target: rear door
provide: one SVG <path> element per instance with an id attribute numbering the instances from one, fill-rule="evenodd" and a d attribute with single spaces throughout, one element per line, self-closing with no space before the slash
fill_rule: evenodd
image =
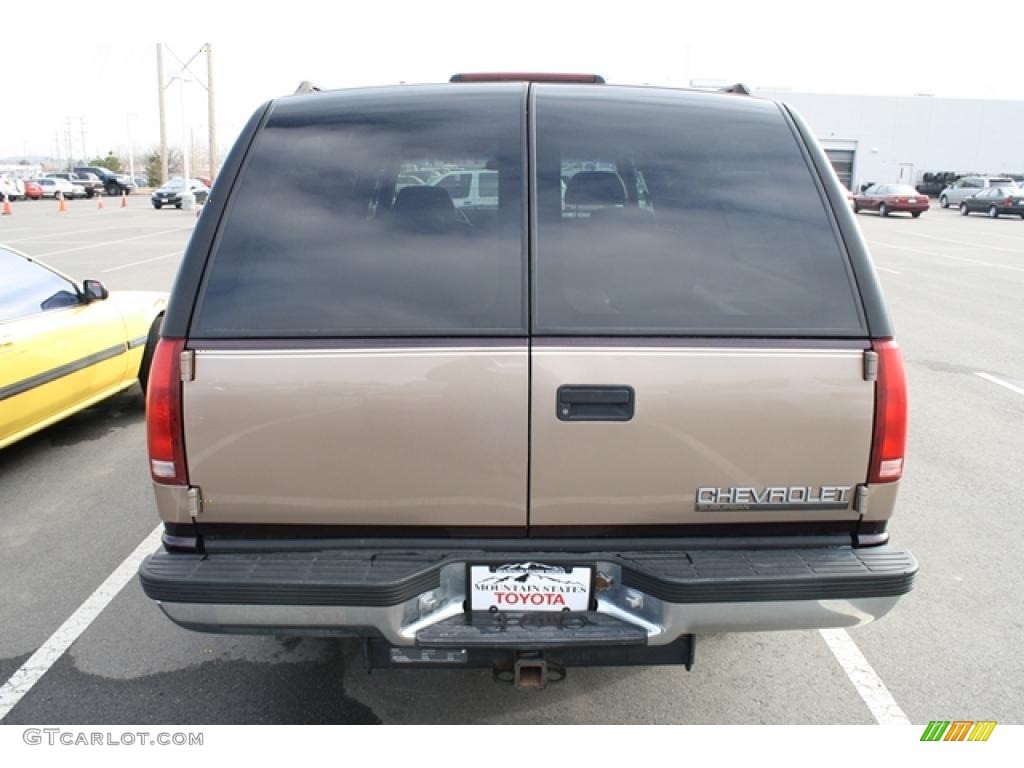
<path id="1" fill-rule="evenodd" d="M 983 185 L 981 180 L 975 177 L 968 177 L 957 182 L 958 186 L 954 188 L 951 200 L 960 202 L 974 195 L 981 189 Z"/>
<path id="2" fill-rule="evenodd" d="M 866 192 L 866 197 L 864 207 L 868 210 L 877 210 L 879 207 L 880 200 L 879 196 L 884 193 L 884 185 L 872 185 Z"/>
<path id="3" fill-rule="evenodd" d="M 480 529 L 514 535 L 525 532 L 527 495 L 528 353 L 524 219 L 524 85 L 469 85 L 463 86 L 371 89 L 289 98 L 276 103 L 233 188 L 192 322 L 189 344 L 195 355 L 195 378 L 182 387 L 189 482 L 202 491 L 201 523 L 347 526 L 383 531 L 414 527 Z M 484 168 L 498 173 L 497 190 L 487 209 L 460 209 L 445 185 L 398 185 L 399 178 L 419 173 L 468 177 Z"/>
<path id="4" fill-rule="evenodd" d="M 977 194 L 965 199 L 968 209 L 972 211 L 985 211 L 991 203 L 991 199 L 994 191 L 990 188 L 981 190 Z"/>
<path id="5" fill-rule="evenodd" d="M 536 85 L 534 91 L 536 161 L 533 344 L 531 402 L 531 531 L 535 534 L 659 525 L 689 527 L 735 523 L 853 521 L 856 485 L 865 481 L 872 433 L 874 385 L 863 378 L 863 351 L 868 345 L 864 316 L 831 215 L 786 118 L 773 103 L 738 97 L 600 86 Z"/>

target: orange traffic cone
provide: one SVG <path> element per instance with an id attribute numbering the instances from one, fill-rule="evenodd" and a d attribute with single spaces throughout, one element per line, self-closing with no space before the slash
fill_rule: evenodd
<path id="1" fill-rule="evenodd" d="M 103 195 L 101 193 L 97 195 L 98 199 L 98 204 L 97 208 L 100 210 L 104 209 Z"/>
<path id="2" fill-rule="evenodd" d="M 127 208 L 127 198 L 126 194 L 123 190 L 121 196 L 121 208 Z"/>
<path id="3" fill-rule="evenodd" d="M 67 208 L 63 192 L 58 192 L 59 200 L 59 205 L 58 212 L 66 212 Z"/>
<path id="4" fill-rule="evenodd" d="M 7 196 L 4 196 L 3 204 L 2 209 L 2 215 L 12 215 L 12 207 Z"/>

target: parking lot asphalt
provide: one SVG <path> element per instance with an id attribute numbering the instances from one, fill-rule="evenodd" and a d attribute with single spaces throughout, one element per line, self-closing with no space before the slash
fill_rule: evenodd
<path id="1" fill-rule="evenodd" d="M 916 589 L 880 622 L 848 632 L 911 723 L 963 719 L 1024 723 L 1024 659 L 1015 646 L 1024 626 L 1024 571 L 1021 567 L 1024 424 L 1024 219 L 962 217 L 935 206 L 921 218 L 864 214 L 857 218 L 872 250 L 905 355 L 910 392 L 910 447 L 892 533 L 893 544 L 913 550 L 921 567 Z M 3 723 L 700 723 L 874 723 L 875 717 L 818 631 L 699 637 L 695 668 L 573 669 L 564 682 L 526 693 L 493 682 L 488 671 L 364 671 L 354 642 L 319 639 L 202 635 L 179 629 L 163 617 L 133 579 L 7 715 Z M 33 654 L 157 525 L 146 464 L 142 396 L 132 389 L 0 452 L 0 685 Z M 14 215 L 0 219 L 0 242 L 9 244 L 78 278 L 99 278 L 112 289 L 168 289 L 195 220 L 191 212 L 151 209 L 144 197 L 134 196 L 126 209 L 85 200 L 71 202 L 63 215 L 51 201 L 14 203 Z"/>

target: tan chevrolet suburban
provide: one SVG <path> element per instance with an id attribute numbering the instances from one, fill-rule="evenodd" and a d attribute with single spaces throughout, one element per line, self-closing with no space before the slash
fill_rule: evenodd
<path id="1" fill-rule="evenodd" d="M 828 161 L 800 118 L 782 103 L 739 95 L 605 84 L 596 76 L 456 76 L 451 83 L 313 92 L 274 100 L 256 111 L 231 152 L 181 264 L 152 366 L 147 408 L 150 463 L 166 550 L 147 558 L 139 573 L 145 591 L 175 623 L 204 632 L 358 635 L 372 667 L 494 667 L 499 678 L 534 687 L 576 665 L 691 664 L 700 633 L 856 626 L 880 617 L 911 589 L 917 566 L 910 552 L 890 546 L 888 527 L 905 458 L 906 396 L 902 361 L 868 251 Z M 485 206 L 457 207 L 443 184 L 400 185 L 399 177 L 441 178 L 455 170 L 495 172 L 495 194 Z"/>

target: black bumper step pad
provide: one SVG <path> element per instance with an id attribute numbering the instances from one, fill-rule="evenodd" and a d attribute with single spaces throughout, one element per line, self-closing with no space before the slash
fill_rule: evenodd
<path id="1" fill-rule="evenodd" d="M 909 552 L 881 547 L 869 549 L 836 548 L 826 549 L 750 550 L 693 550 L 686 552 L 661 552 L 627 553 L 620 555 L 624 584 L 668 602 L 691 603 L 845 599 L 900 596 L 911 591 L 917 570 L 917 562 Z"/>
<path id="2" fill-rule="evenodd" d="M 642 628 L 608 615 L 595 612 L 551 612 L 535 613 L 478 611 L 459 615 L 424 628 L 416 636 L 417 645 L 422 648 L 453 648 L 462 649 L 495 647 L 519 649 L 540 649 L 589 646 L 629 646 L 646 645 L 648 635 Z"/>
<path id="3" fill-rule="evenodd" d="M 269 605 L 374 606 L 396 605 L 439 586 L 441 554 L 377 553 L 362 551 L 330 551 L 309 553 L 237 554 L 224 555 L 156 554 L 146 558 L 139 569 L 140 580 L 146 595 L 155 600 L 185 603 Z"/>

